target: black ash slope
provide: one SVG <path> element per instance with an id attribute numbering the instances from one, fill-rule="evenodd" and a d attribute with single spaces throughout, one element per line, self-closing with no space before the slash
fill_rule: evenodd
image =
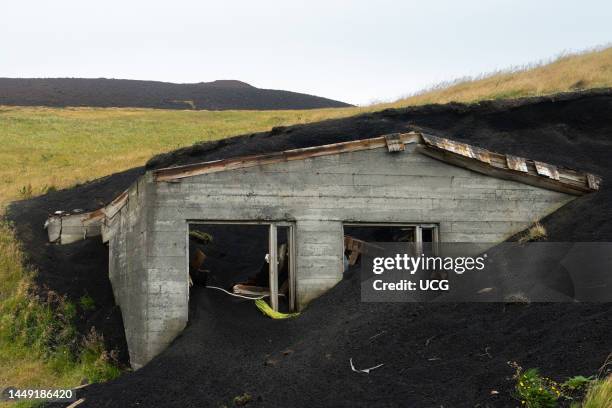
<path id="1" fill-rule="evenodd" d="M 562 378 L 581 373 L 594 374 L 611 350 L 612 304 L 534 304 L 529 306 L 494 304 L 446 304 L 360 303 L 359 281 L 357 273 L 312 304 L 299 318 L 289 321 L 275 321 L 262 316 L 251 301 L 240 301 L 215 291 L 199 288 L 192 292 L 192 308 L 190 325 L 171 347 L 138 372 L 126 374 L 114 382 L 87 387 L 79 396 L 86 398 L 83 407 L 136 407 L 140 406 L 187 407 L 233 406 L 233 398 L 246 392 L 254 398 L 248 406 L 259 407 L 513 407 L 520 404 L 512 398 L 512 370 L 506 363 L 511 360 L 532 367 L 540 367 L 546 375 Z M 359 369 L 385 364 L 369 374 L 352 372 L 349 360 Z"/>
<path id="2" fill-rule="evenodd" d="M 549 305 L 513 306 L 473 304 L 448 305 L 360 304 L 357 283 L 348 279 L 310 306 L 300 319 L 290 322 L 279 322 L 262 319 L 252 304 L 236 304 L 220 295 L 195 291 L 191 324 L 180 338 L 146 368 L 105 385 L 93 386 L 83 392 L 89 406 L 216 406 L 247 390 L 260 406 L 475 406 L 515 406 L 509 395 L 511 383 L 505 379 L 512 374 L 505 361 L 514 359 L 526 366 L 540 366 L 547 375 L 562 376 L 593 373 L 612 349 L 611 305 Z M 472 105 L 454 104 L 392 110 L 306 125 L 288 127 L 195 146 L 156 157 L 147 164 L 153 168 L 365 138 L 392 132 L 420 129 L 494 150 L 593 172 L 605 177 L 602 191 L 579 198 L 544 220 L 551 241 L 612 241 L 612 90 L 602 90 L 521 100 L 488 102 Z M 79 296 L 90 275 L 98 279 L 99 299 L 108 299 L 107 260 L 102 244 L 94 240 L 67 247 L 48 245 L 42 225 L 48 213 L 60 209 L 94 209 L 115 197 L 145 170 L 138 168 L 81 186 L 13 204 L 8 212 L 33 264 L 40 269 L 39 281 L 62 293 Z M 359 368 L 386 363 L 368 376 L 351 372 L 347 361 L 351 356 Z M 498 397 L 488 395 L 493 388 L 501 393 Z M 288 347 L 295 351 L 286 356 L 281 352 Z M 384 330 L 385 334 L 370 341 L 370 337 Z M 113 304 L 105 305 L 95 302 L 111 311 Z M 92 249 L 83 254 L 80 246 Z"/>
<path id="3" fill-rule="evenodd" d="M 62 78 L 0 78 L 0 105 L 67 107 L 134 107 L 168 109 L 243 110 L 310 109 L 318 108 L 345 107 L 351 105 L 322 97 L 280 90 L 260 89 L 240 81 L 224 80 L 206 83 L 184 84 L 150 81 L 110 79 Z"/>

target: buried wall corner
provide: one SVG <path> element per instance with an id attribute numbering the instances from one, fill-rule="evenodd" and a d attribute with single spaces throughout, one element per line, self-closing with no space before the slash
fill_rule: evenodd
<path id="1" fill-rule="evenodd" d="M 137 369 L 143 366 L 167 347 L 170 343 L 185 327 L 188 317 L 188 285 L 186 252 L 186 224 L 179 224 L 171 229 L 159 227 L 151 221 L 155 219 L 155 185 L 144 177 L 130 188 L 128 204 L 115 216 L 113 233 L 109 240 L 109 274 L 116 302 L 121 310 L 132 369 Z"/>

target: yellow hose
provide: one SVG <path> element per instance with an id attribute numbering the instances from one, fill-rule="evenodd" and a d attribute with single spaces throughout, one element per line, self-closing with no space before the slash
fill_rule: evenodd
<path id="1" fill-rule="evenodd" d="M 299 316 L 300 312 L 294 313 L 283 313 L 273 310 L 264 299 L 256 299 L 255 303 L 258 309 L 264 314 L 273 319 L 282 319 L 291 318 Z"/>

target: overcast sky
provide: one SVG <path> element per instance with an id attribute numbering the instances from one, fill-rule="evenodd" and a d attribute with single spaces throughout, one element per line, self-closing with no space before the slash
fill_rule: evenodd
<path id="1" fill-rule="evenodd" d="M 612 39 L 612 0 L 470 0 L 372 1 L 312 0 L 301 1 L 281 0 L 174 0 L 170 1 L 140 0 L 101 0 L 96 2 L 84 0 L 6 0 L 0 8 L 0 77 L 99 77 L 156 80 L 176 82 L 206 82 L 218 79 L 239 79 L 258 87 L 291 90 L 324 96 L 356 104 L 392 100 L 442 81 L 551 58 L 565 51 L 574 51 L 610 43 Z"/>

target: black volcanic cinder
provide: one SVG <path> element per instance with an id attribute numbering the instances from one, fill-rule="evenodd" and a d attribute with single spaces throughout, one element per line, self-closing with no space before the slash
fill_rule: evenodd
<path id="1" fill-rule="evenodd" d="M 76 107 L 131 107 L 171 109 L 222 110 L 262 110 L 307 109 L 339 107 L 347 107 L 352 105 L 326 98 L 282 90 L 260 89 L 240 81 L 230 80 L 223 80 L 205 83 L 181 84 L 153 81 L 112 79 L 58 78 L 0 78 L 0 105 L 23 106 Z"/>

